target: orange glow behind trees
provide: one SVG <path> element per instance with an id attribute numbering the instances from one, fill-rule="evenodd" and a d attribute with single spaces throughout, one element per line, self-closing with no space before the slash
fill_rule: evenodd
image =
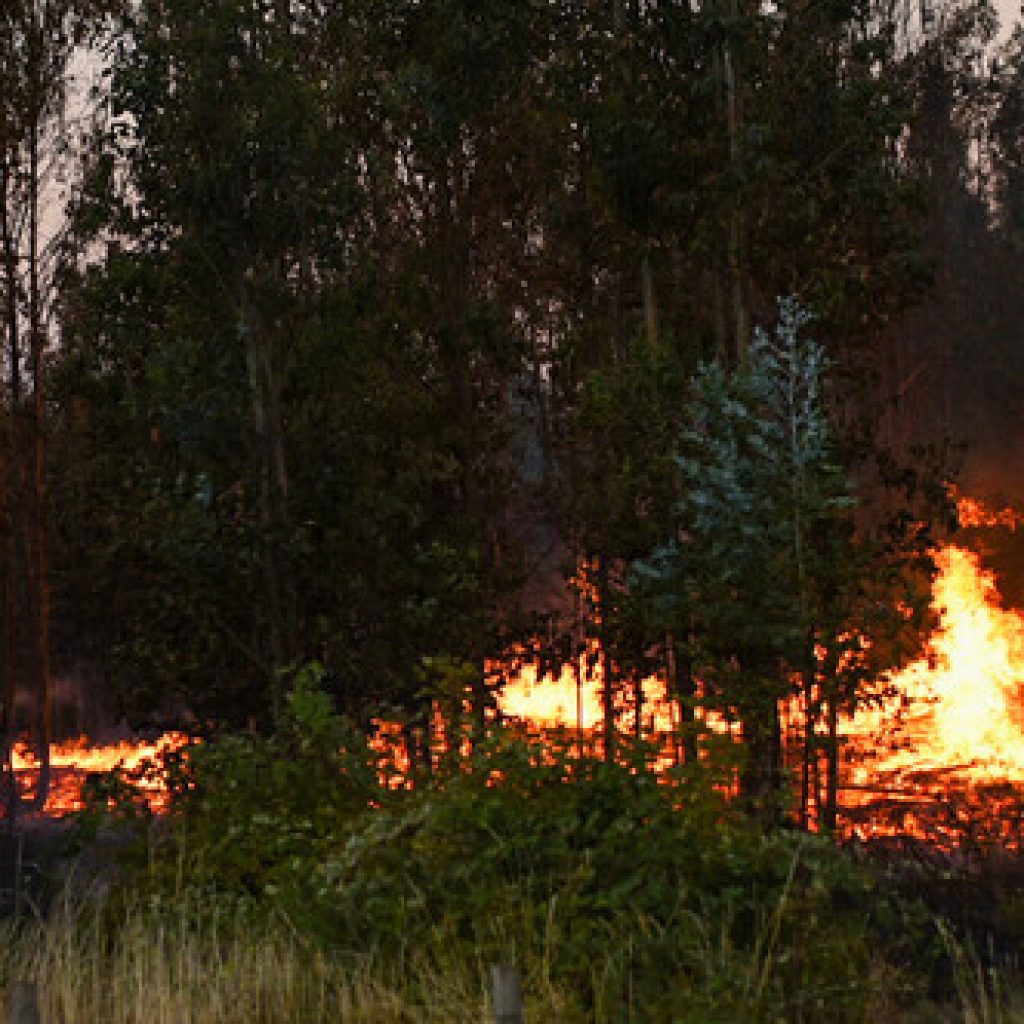
<path id="1" fill-rule="evenodd" d="M 872 807 L 880 800 L 917 801 L 1024 781 L 1024 612 L 1002 607 L 995 577 L 981 567 L 978 554 L 950 543 L 939 551 L 932 600 L 939 622 L 921 658 L 889 677 L 893 694 L 882 706 L 865 708 L 843 722 L 843 833 L 863 836 L 895 833 L 924 834 L 913 812 L 901 813 L 898 826 L 873 817 Z M 505 679 L 496 696 L 499 717 L 535 737 L 557 737 L 580 752 L 599 754 L 604 731 L 602 661 L 591 651 L 559 672 L 538 678 L 537 665 L 490 663 L 489 672 Z M 89 746 L 84 740 L 53 747 L 54 788 L 46 804 L 47 813 L 59 816 L 82 807 L 81 788 L 87 774 L 121 768 L 132 773 L 145 761 L 186 746 L 188 736 L 170 732 L 154 743 Z M 646 739 L 656 750 L 650 767 L 659 771 L 679 762 L 679 709 L 668 696 L 664 679 L 652 677 L 644 681 L 639 727 L 634 706 L 619 707 L 619 728 Z M 379 721 L 372 745 L 381 757 L 382 784 L 393 789 L 410 785 L 410 760 L 401 726 Z M 976 502 L 959 499 L 963 523 L 1014 528 L 1020 517 L 1011 511 L 991 512 Z M 697 715 L 705 733 L 738 739 L 736 728 L 710 712 Z M 15 765 L 29 790 L 40 767 L 24 746 L 17 747 Z M 452 734 L 434 715 L 430 747 L 438 757 Z M 161 810 L 166 798 L 153 783 L 147 783 L 151 808 Z M 463 757 L 469 753 L 468 739 L 459 743 Z M 800 716 L 795 703 L 786 717 Z"/>

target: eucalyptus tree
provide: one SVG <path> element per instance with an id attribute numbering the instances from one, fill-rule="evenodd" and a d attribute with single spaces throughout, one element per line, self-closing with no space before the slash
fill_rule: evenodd
<path id="1" fill-rule="evenodd" d="M 114 559 L 124 567 L 123 603 L 116 599 L 121 665 L 133 659 L 173 692 L 220 668 L 239 677 L 238 694 L 254 688 L 273 699 L 281 671 L 302 652 L 302 629 L 291 539 L 300 528 L 294 517 L 294 467 L 290 460 L 286 405 L 306 346 L 315 333 L 323 288 L 348 272 L 359 231 L 356 209 L 357 154 L 344 125 L 324 101 L 334 56 L 324 52 L 326 14 L 316 5 L 258 2 L 236 5 L 191 0 L 180 4 L 145 3 L 123 12 L 114 32 L 106 128 L 94 144 L 88 185 L 78 206 L 81 245 L 108 241 L 107 260 L 93 264 L 65 294 L 69 334 L 63 362 L 80 374 L 65 402 L 88 406 L 81 423 L 87 434 L 120 433 L 133 449 L 113 448 L 92 463 L 91 496 Z"/>
<path id="2" fill-rule="evenodd" d="M 559 307 L 569 310 L 558 329 L 552 376 L 563 428 L 558 463 L 564 533 L 580 558 L 596 568 L 603 612 L 592 624 L 604 634 L 605 679 L 612 680 L 612 660 L 625 672 L 650 670 L 649 642 L 614 648 L 618 620 L 624 639 L 631 616 L 626 567 L 670 514 L 672 440 L 683 426 L 682 385 L 701 360 L 716 354 L 726 368 L 744 365 L 754 319 L 770 317 L 776 294 L 798 294 L 819 311 L 844 388 L 836 393 L 853 421 L 878 372 L 880 331 L 921 288 L 925 278 L 919 265 L 920 188 L 916 174 L 893 158 L 914 114 L 913 100 L 885 11 L 866 1 L 841 5 L 745 4 L 622 3 L 577 14 L 577 40 L 561 78 L 563 102 L 575 127 L 570 170 L 547 223 L 546 246 L 587 268 Z M 616 700 L 609 684 L 604 701 L 608 720 Z"/>
<path id="3" fill-rule="evenodd" d="M 660 613 L 662 623 L 685 639 L 703 686 L 697 703 L 741 724 L 745 748 L 740 791 L 762 814 L 776 815 L 782 795 L 783 741 L 781 711 L 784 703 L 801 700 L 804 722 L 800 815 L 805 824 L 810 810 L 810 767 L 817 758 L 818 726 L 825 719 L 827 780 L 824 800 L 814 800 L 825 826 L 835 827 L 839 770 L 838 715 L 873 697 L 872 683 L 896 656 L 893 637 L 908 639 L 925 624 L 923 588 L 913 589 L 914 570 L 925 581 L 926 551 L 887 552 L 873 536 L 855 527 L 855 484 L 844 466 L 828 411 L 829 363 L 823 346 L 805 336 L 811 316 L 792 299 L 781 302 L 774 331 L 756 330 L 746 369 L 727 372 L 717 361 L 704 364 L 693 379 L 687 424 L 678 435 L 675 460 L 679 489 L 668 539 L 632 566 L 634 587 Z M 896 607 L 897 592 L 906 600 L 901 610 Z"/>
<path id="4" fill-rule="evenodd" d="M 122 17 L 111 62 L 111 130 L 98 139 L 79 213 L 82 241 L 108 241 L 106 258 L 92 263 L 65 292 L 68 338 L 60 364 L 70 463 L 79 452 L 84 472 L 68 465 L 67 486 L 83 490 L 100 543 L 89 549 L 82 523 L 65 521 L 65 560 L 86 556 L 69 576 L 104 637 L 105 657 L 138 709 L 167 697 L 221 719 L 267 714 L 287 666 L 313 656 L 325 659 L 347 709 L 360 712 L 376 701 L 416 710 L 432 665 L 471 663 L 482 707 L 483 662 L 511 613 L 501 599 L 520 569 L 505 510 L 515 473 L 507 438 L 513 382 L 523 378 L 522 272 L 528 264 L 533 183 L 529 89 L 546 39 L 541 10 L 495 5 L 189 3 L 144 5 Z M 100 615 L 86 591 L 100 580 L 117 612 Z"/>

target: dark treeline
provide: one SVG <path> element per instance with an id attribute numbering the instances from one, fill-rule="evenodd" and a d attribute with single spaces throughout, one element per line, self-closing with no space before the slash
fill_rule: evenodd
<path id="1" fill-rule="evenodd" d="M 641 719 L 644 676 L 663 672 L 680 704 L 679 758 L 692 757 L 696 700 L 739 718 L 750 750 L 743 785 L 753 799 L 776 788 L 782 760 L 778 700 L 800 689 L 811 712 L 803 774 L 806 809 L 816 720 L 827 732 L 825 816 L 834 820 L 838 714 L 867 696 L 880 668 L 908 658 L 927 623 L 927 555 L 953 463 L 945 442 L 964 440 L 986 455 L 1019 434 L 1024 59 L 1019 31 L 995 64 L 986 56 L 995 20 L 983 4 L 939 11 L 908 33 L 900 10 L 874 0 L 752 2 L 430 0 L 141 2 L 127 10 L 66 0 L 21 0 L 0 13 L 0 275 L 6 379 L 3 427 L 4 623 L 7 745 L 19 727 L 14 691 L 50 692 L 49 675 L 83 664 L 102 674 L 117 712 L 138 724 L 187 709 L 205 724 L 269 726 L 295 669 L 318 660 L 340 709 L 362 722 L 375 713 L 422 725 L 432 695 L 466 689 L 478 718 L 493 699 L 483 663 L 518 642 L 546 637 L 545 658 L 568 659 L 596 639 L 607 671 L 605 754 Z M 86 37 L 105 53 L 107 73 L 64 229 L 45 251 L 39 237 L 41 141 L 59 151 L 68 60 Z"/>

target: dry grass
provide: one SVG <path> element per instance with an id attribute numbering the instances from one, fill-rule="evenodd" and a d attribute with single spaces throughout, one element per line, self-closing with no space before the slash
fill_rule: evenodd
<path id="1" fill-rule="evenodd" d="M 61 905 L 45 919 L 0 924 L 0 1006 L 7 1006 L 9 986 L 16 981 L 34 982 L 38 987 L 40 1016 L 46 1024 L 335 1024 L 473 1024 L 492 1019 L 489 992 L 489 965 L 452 956 L 449 962 L 426 961 L 408 953 L 399 967 L 395 958 L 368 949 L 356 960 L 332 959 L 302 939 L 283 916 L 268 920 L 231 905 L 178 898 L 173 904 L 141 903 L 117 911 L 101 903 Z M 581 1014 L 575 996 L 562 991 L 547 978 L 535 978 L 525 1019 L 531 1024 L 580 1024 L 597 1018 Z"/>
<path id="2" fill-rule="evenodd" d="M 375 970 L 372 958 L 350 966 L 329 962 L 319 953 L 304 946 L 283 921 L 258 923 L 243 913 L 208 907 L 179 908 L 173 915 L 161 907 L 131 907 L 112 930 L 102 908 L 63 908 L 46 921 L 6 925 L 1 935 L 3 986 L 22 979 L 38 984 L 41 1018 L 51 1024 L 281 1024 L 347 1021 L 353 1024 L 406 1024 L 410 1022 L 479 1022 L 487 1012 L 485 988 L 481 977 L 432 977 L 425 971 L 413 972 L 400 984 L 388 983 L 383 971 Z"/>
<path id="3" fill-rule="evenodd" d="M 466 948 L 428 957 L 369 949 L 347 959 L 331 958 L 303 939 L 284 917 L 261 918 L 240 904 L 180 896 L 171 901 L 140 902 L 117 909 L 98 900 L 60 905 L 45 919 L 0 925 L 0 997 L 6 1005 L 6 989 L 14 981 L 32 981 L 38 986 L 41 1018 L 47 1024 L 429 1024 L 474 1024 L 493 1019 L 488 994 L 489 964 L 466 956 Z M 727 978 L 742 998 L 718 1010 L 715 1021 L 778 1020 L 761 1000 L 778 931 L 770 921 L 753 955 L 732 948 L 708 921 L 689 922 L 696 942 L 692 962 L 704 968 L 684 978 L 665 977 L 668 988 L 678 987 L 671 1013 L 663 1006 L 656 1020 L 705 1021 L 698 1008 Z M 523 952 L 528 1024 L 608 1024 L 654 1020 L 642 1005 L 623 1006 L 601 981 L 609 965 L 593 963 L 596 1004 L 585 1010 L 578 994 L 553 979 L 547 952 L 560 940 L 551 922 L 537 942 L 509 941 Z M 965 988 L 960 1012 L 920 1016 L 904 1014 L 884 998 L 885 981 L 864 979 L 882 998 L 870 1012 L 872 1019 L 934 1024 L 1014 1024 L 1024 1018 L 1000 1014 Z M 802 1021 L 821 1019 L 811 1004 L 798 1017 Z"/>

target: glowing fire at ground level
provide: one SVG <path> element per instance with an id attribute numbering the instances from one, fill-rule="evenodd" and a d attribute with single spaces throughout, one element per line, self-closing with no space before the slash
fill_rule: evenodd
<path id="1" fill-rule="evenodd" d="M 154 761 L 166 753 L 183 748 L 191 739 L 182 732 L 168 732 L 152 743 L 127 742 L 105 745 L 92 745 L 84 738 L 52 746 L 50 753 L 51 782 L 44 812 L 49 815 L 59 817 L 83 809 L 83 785 L 90 775 L 108 773 L 120 768 L 130 775 L 136 773 L 148 762 Z M 14 750 L 13 766 L 21 781 L 25 796 L 31 796 L 39 770 L 39 760 L 25 743 L 17 743 Z M 159 811 L 166 803 L 166 796 L 156 781 L 140 778 L 138 784 L 146 794 L 151 807 Z"/>
<path id="2" fill-rule="evenodd" d="M 922 658 L 891 678 L 898 696 L 882 708 L 865 710 L 843 724 L 842 801 L 846 834 L 944 836 L 961 828 L 972 804 L 1006 843 L 1024 845 L 1019 823 L 1010 812 L 1020 801 L 1013 787 L 1024 780 L 1024 613 L 1001 608 L 994 578 L 980 568 L 978 555 L 950 544 L 939 552 L 932 600 L 941 621 Z M 557 678 L 540 678 L 531 664 L 504 673 L 506 682 L 497 699 L 502 716 L 519 721 L 534 735 L 562 731 L 595 751 L 603 724 L 602 686 L 599 671 L 587 672 L 585 657 L 579 667 L 565 666 Z M 130 771 L 146 759 L 187 744 L 186 736 L 172 732 L 154 743 L 92 747 L 81 742 L 52 749 L 53 784 L 46 811 L 60 816 L 81 807 L 81 786 L 87 774 L 113 770 L 119 763 Z M 676 755 L 677 712 L 662 680 L 645 680 L 640 731 L 665 751 L 658 763 L 672 763 Z M 384 783 L 400 786 L 408 764 L 399 727 L 384 722 L 375 745 L 391 759 Z M 24 776 L 33 774 L 33 758 L 19 747 L 14 766 Z M 708 728 L 725 733 L 730 727 L 708 715 Z M 153 792 L 152 803 L 159 810 L 163 795 Z M 946 798 L 956 792 L 955 808 Z"/>
<path id="3" fill-rule="evenodd" d="M 1024 845 L 1019 808 L 1010 822 L 1010 807 L 1024 799 L 1013 787 L 1024 784 L 1024 612 L 1002 608 L 994 577 L 981 568 L 978 554 L 950 544 L 938 552 L 932 602 L 940 623 L 921 658 L 889 678 L 895 695 L 881 707 L 864 709 L 842 723 L 843 753 L 840 783 L 845 833 L 858 836 L 907 834 L 944 840 L 987 817 L 989 829 L 1016 846 Z M 558 679 L 537 680 L 527 669 L 506 688 L 499 701 L 503 711 L 541 728 L 576 728 L 595 736 L 602 720 L 599 679 L 580 680 L 579 674 L 567 667 Z M 645 735 L 666 736 L 672 733 L 671 709 L 663 681 L 653 677 L 645 682 Z M 709 727 L 722 732 L 724 724 L 708 720 Z M 1006 512 L 997 522 L 1005 526 Z"/>

